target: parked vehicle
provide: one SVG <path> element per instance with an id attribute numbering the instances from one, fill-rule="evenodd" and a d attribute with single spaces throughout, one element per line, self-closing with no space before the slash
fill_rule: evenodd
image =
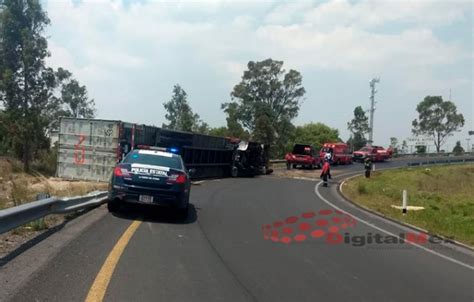
<path id="1" fill-rule="evenodd" d="M 313 169 L 321 167 L 321 160 L 319 154 L 313 146 L 305 144 L 296 144 L 293 148 L 291 153 L 286 154 L 285 158 L 287 167 L 287 169 L 296 168 L 299 166 L 301 167 Z"/>
<path id="2" fill-rule="evenodd" d="M 350 149 L 348 145 L 344 143 L 325 143 L 320 151 L 320 157 L 322 161 L 328 153 L 329 155 L 330 153 L 330 163 L 333 164 L 352 164 L 352 153 L 351 155 Z"/>
<path id="3" fill-rule="evenodd" d="M 391 158 L 393 157 L 394 150 L 390 145 L 390 147 L 386 149 L 386 150 L 390 159 Z"/>
<path id="4" fill-rule="evenodd" d="M 367 157 L 371 159 L 372 162 L 381 162 L 390 159 L 391 157 L 390 153 L 382 147 L 380 146 L 367 146 L 357 151 L 353 152 L 353 159 L 354 161 L 363 162 Z"/>
<path id="5" fill-rule="evenodd" d="M 110 182 L 109 191 L 108 209 L 112 212 L 117 210 L 123 203 L 132 203 L 152 205 L 169 207 L 177 209 L 184 218 L 188 212 L 190 192 L 191 188 L 190 177 L 194 170 L 187 171 L 180 155 L 173 153 L 176 149 L 169 149 L 145 146 L 145 149 L 135 149 L 126 155 L 122 162 L 115 166 Z"/>

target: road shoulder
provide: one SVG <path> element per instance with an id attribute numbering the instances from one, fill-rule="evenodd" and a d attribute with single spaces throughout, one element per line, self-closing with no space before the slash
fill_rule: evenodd
<path id="1" fill-rule="evenodd" d="M 48 264 L 61 249 L 106 215 L 107 211 L 105 207 L 101 206 L 78 217 L 66 223 L 60 231 L 54 233 L 47 238 L 34 245 L 33 248 L 29 248 L 1 267 L 0 268 L 0 287 L 3 289 L 0 292 L 0 301 L 4 301 L 14 296 L 34 275 Z"/>

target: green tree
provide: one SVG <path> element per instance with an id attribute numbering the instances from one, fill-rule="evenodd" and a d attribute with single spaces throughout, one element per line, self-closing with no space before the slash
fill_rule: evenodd
<path id="1" fill-rule="evenodd" d="M 2 0 L 1 4 L 0 17 L 0 49 L 1 53 L 0 62 L 0 101 L 4 104 L 8 131 L 12 138 L 11 145 L 22 159 L 26 170 L 28 171 L 32 155 L 40 147 L 44 144 L 44 132 L 50 113 L 57 109 L 57 104 L 51 101 L 51 93 L 57 83 L 53 69 L 45 67 L 45 58 L 49 56 L 47 48 L 47 41 L 44 35 L 44 28 L 50 23 L 38 0 L 21 1 L 15 0 Z"/>
<path id="2" fill-rule="evenodd" d="M 175 130 L 186 131 L 190 132 L 199 128 L 200 124 L 200 118 L 198 114 L 193 113 L 192 109 L 188 103 L 187 98 L 187 93 L 183 90 L 179 84 L 176 84 L 173 89 L 173 94 L 171 100 L 168 102 L 164 103 L 164 107 L 167 112 L 165 117 L 169 123 L 167 124 L 163 124 L 163 127 Z"/>
<path id="3" fill-rule="evenodd" d="M 239 121 L 239 117 L 238 112 L 239 106 L 237 103 L 233 102 L 231 103 L 224 103 L 221 107 L 227 115 L 226 121 L 227 123 L 227 131 L 228 136 L 245 139 L 244 138 L 244 136 L 248 138 L 248 134 L 243 127 Z"/>
<path id="4" fill-rule="evenodd" d="M 302 85 L 302 76 L 298 71 L 290 70 L 287 73 L 283 68 L 283 62 L 270 59 L 258 62 L 250 61 L 247 65 L 247 69 L 244 73 L 240 82 L 234 88 L 231 94 L 232 102 L 223 104 L 223 109 L 228 111 L 231 107 L 234 115 L 233 121 L 238 121 L 246 129 L 251 133 L 254 139 L 266 144 L 276 144 L 276 148 L 280 148 L 287 143 L 289 130 L 288 126 L 297 115 L 300 107 L 300 102 L 306 92 Z M 228 130 L 234 130 L 230 126 Z"/>
<path id="5" fill-rule="evenodd" d="M 220 127 L 210 129 L 209 134 L 209 135 L 222 137 L 226 137 L 230 136 L 228 128 L 224 126 Z"/>
<path id="6" fill-rule="evenodd" d="M 256 120 L 256 123 L 254 131 L 252 136 L 253 140 L 257 141 L 258 142 L 267 143 L 274 142 L 277 135 L 274 128 L 273 127 L 270 119 L 267 115 L 263 114 L 259 116 L 258 116 Z"/>
<path id="7" fill-rule="evenodd" d="M 433 137 L 437 152 L 440 152 L 441 146 L 445 143 L 448 136 L 463 126 L 465 121 L 463 116 L 461 113 L 457 113 L 456 105 L 450 101 L 443 101 L 442 96 L 426 96 L 423 101 L 418 104 L 416 109 L 419 115 L 418 119 L 413 120 L 412 125 L 413 127 L 412 132 L 416 135 L 428 135 Z"/>
<path id="8" fill-rule="evenodd" d="M 397 154 L 398 152 L 398 139 L 395 137 L 391 137 L 390 140 L 390 146 L 393 150 L 394 154 Z"/>
<path id="9" fill-rule="evenodd" d="M 349 130 L 352 134 L 350 144 L 353 150 L 358 150 L 367 144 L 367 140 L 365 136 L 369 131 L 368 118 L 365 113 L 361 106 L 357 106 L 354 110 L 354 117 L 347 125 Z"/>
<path id="10" fill-rule="evenodd" d="M 463 153 L 464 153 L 464 148 L 462 146 L 460 141 L 457 141 L 455 146 L 452 151 L 455 155 L 459 155 Z"/>
<path id="11" fill-rule="evenodd" d="M 57 79 L 61 84 L 60 94 L 60 98 L 59 102 L 62 106 L 61 114 L 65 116 L 80 118 L 93 118 L 95 115 L 95 102 L 93 99 L 89 99 L 86 86 L 80 85 L 76 79 L 72 78 L 72 74 L 68 71 L 60 67 L 56 73 Z"/>
<path id="12" fill-rule="evenodd" d="M 360 149 L 366 145 L 367 143 L 367 139 L 363 135 L 359 133 L 354 133 L 356 134 L 352 134 L 346 143 L 348 144 L 352 151 L 356 151 Z"/>
<path id="13" fill-rule="evenodd" d="M 197 133 L 207 135 L 209 134 L 211 129 L 207 123 L 200 120 L 199 120 L 197 124 L 194 128 L 193 131 Z"/>
<path id="14" fill-rule="evenodd" d="M 424 145 L 417 145 L 416 147 L 415 145 L 416 151 L 416 153 L 421 154 L 425 154 L 427 149 L 428 148 Z"/>
<path id="15" fill-rule="evenodd" d="M 403 153 L 407 153 L 408 151 L 408 146 L 406 140 L 403 140 L 401 148 Z"/>
<path id="16" fill-rule="evenodd" d="M 317 149 L 321 148 L 324 143 L 331 142 L 341 142 L 341 139 L 339 137 L 339 132 L 336 128 L 332 128 L 322 123 L 310 123 L 302 126 L 296 127 L 295 134 L 294 143 L 300 143 L 313 145 Z"/>

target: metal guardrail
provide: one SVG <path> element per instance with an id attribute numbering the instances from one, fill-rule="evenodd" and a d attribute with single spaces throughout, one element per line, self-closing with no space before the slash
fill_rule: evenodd
<path id="1" fill-rule="evenodd" d="M 412 153 L 408 154 L 394 154 L 393 158 L 414 158 L 418 159 L 420 158 L 441 157 L 449 157 L 460 158 L 474 156 L 474 152 L 466 152 L 459 155 L 460 154 L 450 153 L 435 153 L 415 154 Z M 284 159 L 275 159 L 268 162 L 273 163 L 284 163 L 287 161 Z"/>
<path id="2" fill-rule="evenodd" d="M 1 234 L 35 220 L 51 214 L 64 214 L 91 207 L 100 205 L 107 200 L 107 191 L 96 191 L 83 196 L 72 197 L 59 199 L 54 197 L 28 203 L 18 206 L 2 210 L 0 210 L 0 234 Z"/>
<path id="3" fill-rule="evenodd" d="M 394 154 L 393 158 L 414 157 L 418 158 L 433 157 L 457 157 L 470 156 L 474 156 L 474 152 L 466 152 L 459 154 L 458 154 L 450 152 L 446 153 L 420 153 L 422 154 L 412 153 L 403 154 L 397 153 L 399 154 Z"/>
<path id="4" fill-rule="evenodd" d="M 284 159 L 278 159 L 274 160 L 269 160 L 269 162 L 273 164 L 274 163 L 286 163 L 286 160 Z"/>
<path id="5" fill-rule="evenodd" d="M 474 157 L 470 157 L 466 158 L 459 157 L 457 158 L 440 159 L 434 160 L 427 160 L 414 162 L 410 162 L 406 165 L 411 166 L 421 166 L 425 165 L 444 164 L 459 163 L 474 162 Z"/>

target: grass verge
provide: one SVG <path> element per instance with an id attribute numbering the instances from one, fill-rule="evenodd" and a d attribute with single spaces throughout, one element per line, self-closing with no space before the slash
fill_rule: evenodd
<path id="1" fill-rule="evenodd" d="M 372 178 L 368 179 L 357 177 L 345 183 L 343 191 L 348 198 L 361 205 L 387 216 L 425 229 L 432 233 L 452 238 L 474 247 L 474 165 L 469 165 L 441 166 L 425 168 L 411 168 L 400 170 L 383 171 L 375 172 Z M 408 192 L 408 205 L 425 207 L 424 211 L 410 211 L 404 216 L 400 210 L 394 209 L 392 205 L 400 206 L 402 201 L 402 192 L 405 188 Z"/>

